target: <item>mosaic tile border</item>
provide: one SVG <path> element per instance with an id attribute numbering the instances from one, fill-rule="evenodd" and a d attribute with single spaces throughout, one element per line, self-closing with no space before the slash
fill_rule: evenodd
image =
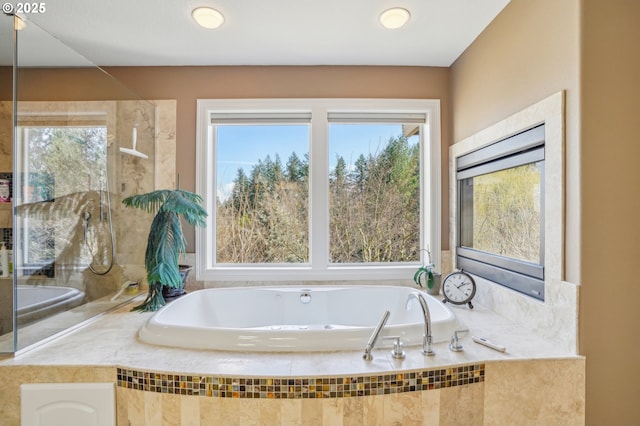
<path id="1" fill-rule="evenodd" d="M 160 393 L 201 396 L 219 398 L 288 399 L 336 398 L 391 394 L 438 389 L 484 382 L 485 378 L 485 363 L 428 370 L 402 372 L 391 374 L 356 376 L 307 377 L 295 378 L 277 377 L 258 378 L 226 377 L 206 375 L 184 375 L 134 370 L 117 367 L 117 386 L 125 388 Z"/>

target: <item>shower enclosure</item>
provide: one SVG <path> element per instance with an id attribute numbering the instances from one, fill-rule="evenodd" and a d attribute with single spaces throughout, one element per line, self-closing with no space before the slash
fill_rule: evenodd
<path id="1" fill-rule="evenodd" d="M 10 251 L 11 265 L 9 277 L 0 277 L 0 353 L 13 353 L 125 303 L 136 295 L 126 287 L 128 283 L 144 279 L 144 241 L 149 222 L 147 215 L 123 210 L 122 197 L 154 189 L 155 133 L 155 106 L 134 93 L 83 56 L 29 20 L 0 14 L 0 178 L 9 182 L 10 200 L 0 203 L 0 236 Z M 133 145 L 144 156 L 128 154 Z"/>

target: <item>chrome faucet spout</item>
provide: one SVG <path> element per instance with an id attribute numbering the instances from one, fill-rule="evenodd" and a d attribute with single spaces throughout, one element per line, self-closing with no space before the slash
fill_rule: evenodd
<path id="1" fill-rule="evenodd" d="M 371 353 L 381 332 L 387 321 L 390 315 L 390 311 L 386 310 L 383 315 L 370 337 L 368 342 L 364 350 L 363 359 L 369 361 L 373 359 Z"/>
<path id="2" fill-rule="evenodd" d="M 435 353 L 432 348 L 432 338 L 431 321 L 430 312 L 426 301 L 423 295 L 418 292 L 412 292 L 408 296 L 406 304 L 406 309 L 409 309 L 411 300 L 414 298 L 418 301 L 421 307 L 423 315 L 424 323 L 423 345 L 422 354 L 424 355 L 433 356 Z"/>

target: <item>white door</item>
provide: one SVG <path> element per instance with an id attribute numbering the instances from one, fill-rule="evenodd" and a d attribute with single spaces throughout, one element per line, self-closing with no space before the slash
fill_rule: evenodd
<path id="1" fill-rule="evenodd" d="M 21 384 L 21 426 L 116 426 L 115 411 L 115 389 L 113 383 L 51 383 L 47 384 Z"/>

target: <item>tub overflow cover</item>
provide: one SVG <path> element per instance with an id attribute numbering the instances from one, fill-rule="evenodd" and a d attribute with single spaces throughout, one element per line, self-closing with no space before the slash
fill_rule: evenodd
<path id="1" fill-rule="evenodd" d="M 311 301 L 311 295 L 309 292 L 309 290 L 303 290 L 299 298 L 300 298 L 301 303 L 306 304 L 310 303 Z"/>

